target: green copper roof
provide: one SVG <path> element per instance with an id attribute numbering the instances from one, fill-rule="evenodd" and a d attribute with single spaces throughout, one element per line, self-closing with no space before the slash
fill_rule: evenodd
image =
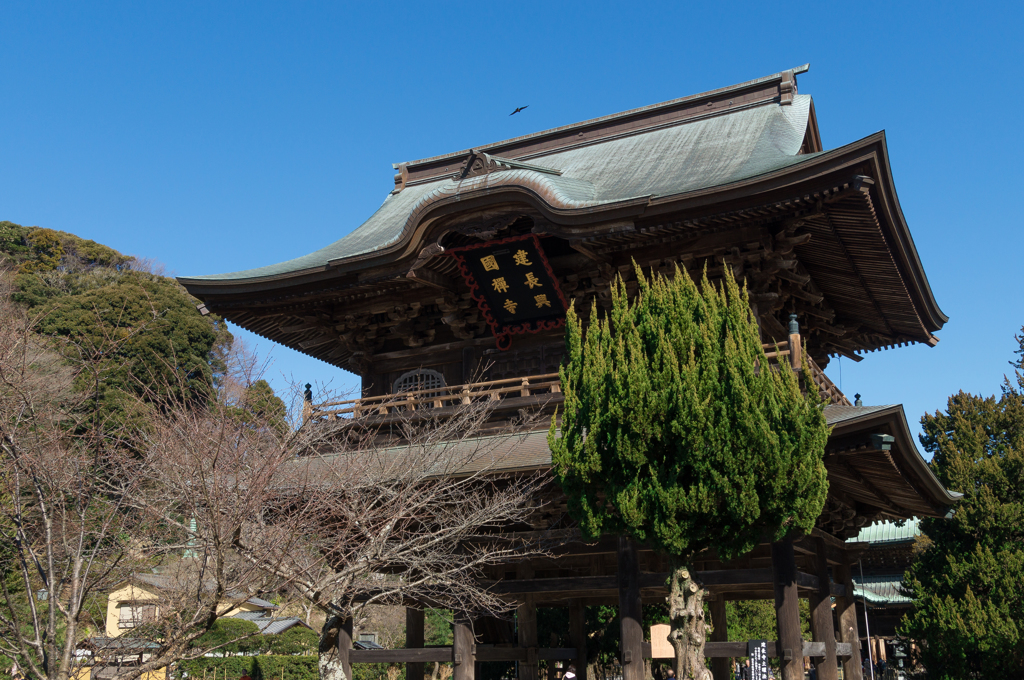
<path id="1" fill-rule="evenodd" d="M 901 592 L 902 584 L 902 577 L 898 575 L 884 575 L 882 576 L 867 576 L 862 579 L 854 578 L 854 596 L 858 599 L 864 598 L 869 604 L 877 605 L 909 604 L 913 601 Z"/>
<path id="2" fill-rule="evenodd" d="M 873 544 L 894 543 L 911 541 L 921 534 L 919 526 L 921 521 L 917 518 L 913 518 L 898 526 L 895 522 L 887 521 L 877 522 L 861 529 L 857 536 L 847 542 L 867 542 Z"/>
<path id="3" fill-rule="evenodd" d="M 388 195 L 381 207 L 366 221 L 337 242 L 302 257 L 272 265 L 227 274 L 182 278 L 197 281 L 243 281 L 326 268 L 327 264 L 372 253 L 396 244 L 414 225 L 432 201 L 466 192 L 510 185 L 528 188 L 556 209 L 588 208 L 623 201 L 674 195 L 726 185 L 807 161 L 817 154 L 797 155 L 804 139 L 811 108 L 811 97 L 797 94 L 790 105 L 767 101 L 718 114 L 684 120 L 662 127 L 614 136 L 589 145 L 558 149 L 530 156 L 528 164 L 560 171 L 561 176 L 522 167 L 458 180 L 450 176 L 404 187 L 400 192 Z"/>

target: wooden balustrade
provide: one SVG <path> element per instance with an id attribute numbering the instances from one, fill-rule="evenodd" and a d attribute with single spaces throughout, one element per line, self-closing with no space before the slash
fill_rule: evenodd
<path id="1" fill-rule="evenodd" d="M 350 400 L 328 402 L 309 406 L 307 418 L 341 418 L 348 417 L 357 418 L 369 415 L 385 415 L 393 413 L 413 411 L 423 408 L 440 408 L 468 404 L 481 399 L 499 401 L 511 397 L 527 397 L 557 394 L 561 392 L 559 373 L 521 377 L 426 389 Z"/>
<path id="2" fill-rule="evenodd" d="M 371 397 L 314 404 L 306 402 L 304 412 L 306 418 L 323 419 L 359 418 L 372 415 L 383 416 L 420 409 L 452 407 L 484 399 L 499 401 L 510 398 L 520 398 L 558 394 L 561 390 L 558 372 L 540 375 L 512 378 L 417 390 Z M 836 405 L 850 405 L 850 401 L 824 373 L 810 356 L 803 356 L 801 348 L 793 352 L 792 347 L 800 348 L 800 335 L 790 335 L 791 340 L 764 345 L 766 357 L 775 365 L 789 365 L 794 370 L 802 370 L 802 359 L 806 358 L 811 370 L 811 374 L 820 396 L 826 403 Z"/>

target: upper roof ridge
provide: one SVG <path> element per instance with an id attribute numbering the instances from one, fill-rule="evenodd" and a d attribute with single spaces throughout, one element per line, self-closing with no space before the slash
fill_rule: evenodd
<path id="1" fill-rule="evenodd" d="M 474 153 L 484 152 L 512 160 L 593 143 L 625 132 L 636 133 L 646 129 L 734 111 L 771 102 L 790 104 L 796 91 L 796 75 L 809 71 L 809 63 L 797 67 L 745 82 L 625 111 L 450 153 L 392 165 L 398 172 L 395 176 L 396 192 L 408 185 L 451 172 L 452 161 Z"/>

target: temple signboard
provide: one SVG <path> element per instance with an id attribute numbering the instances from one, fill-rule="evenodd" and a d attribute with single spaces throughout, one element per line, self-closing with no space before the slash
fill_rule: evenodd
<path id="1" fill-rule="evenodd" d="M 450 249 L 446 253 L 457 259 L 463 277 L 470 289 L 472 295 L 497 340 L 499 349 L 508 349 L 511 335 L 554 329 L 564 325 L 567 306 L 563 293 L 536 235 L 530 234 Z"/>

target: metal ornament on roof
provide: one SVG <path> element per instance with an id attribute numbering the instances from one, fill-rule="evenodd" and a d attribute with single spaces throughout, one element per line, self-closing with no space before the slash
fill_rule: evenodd
<path id="1" fill-rule="evenodd" d="M 506 350 L 511 346 L 511 336 L 516 334 L 535 333 L 564 326 L 567 302 L 536 235 L 528 234 L 483 243 L 449 249 L 445 254 L 456 258 L 461 274 L 469 287 L 472 295 L 494 335 L 499 349 Z"/>

